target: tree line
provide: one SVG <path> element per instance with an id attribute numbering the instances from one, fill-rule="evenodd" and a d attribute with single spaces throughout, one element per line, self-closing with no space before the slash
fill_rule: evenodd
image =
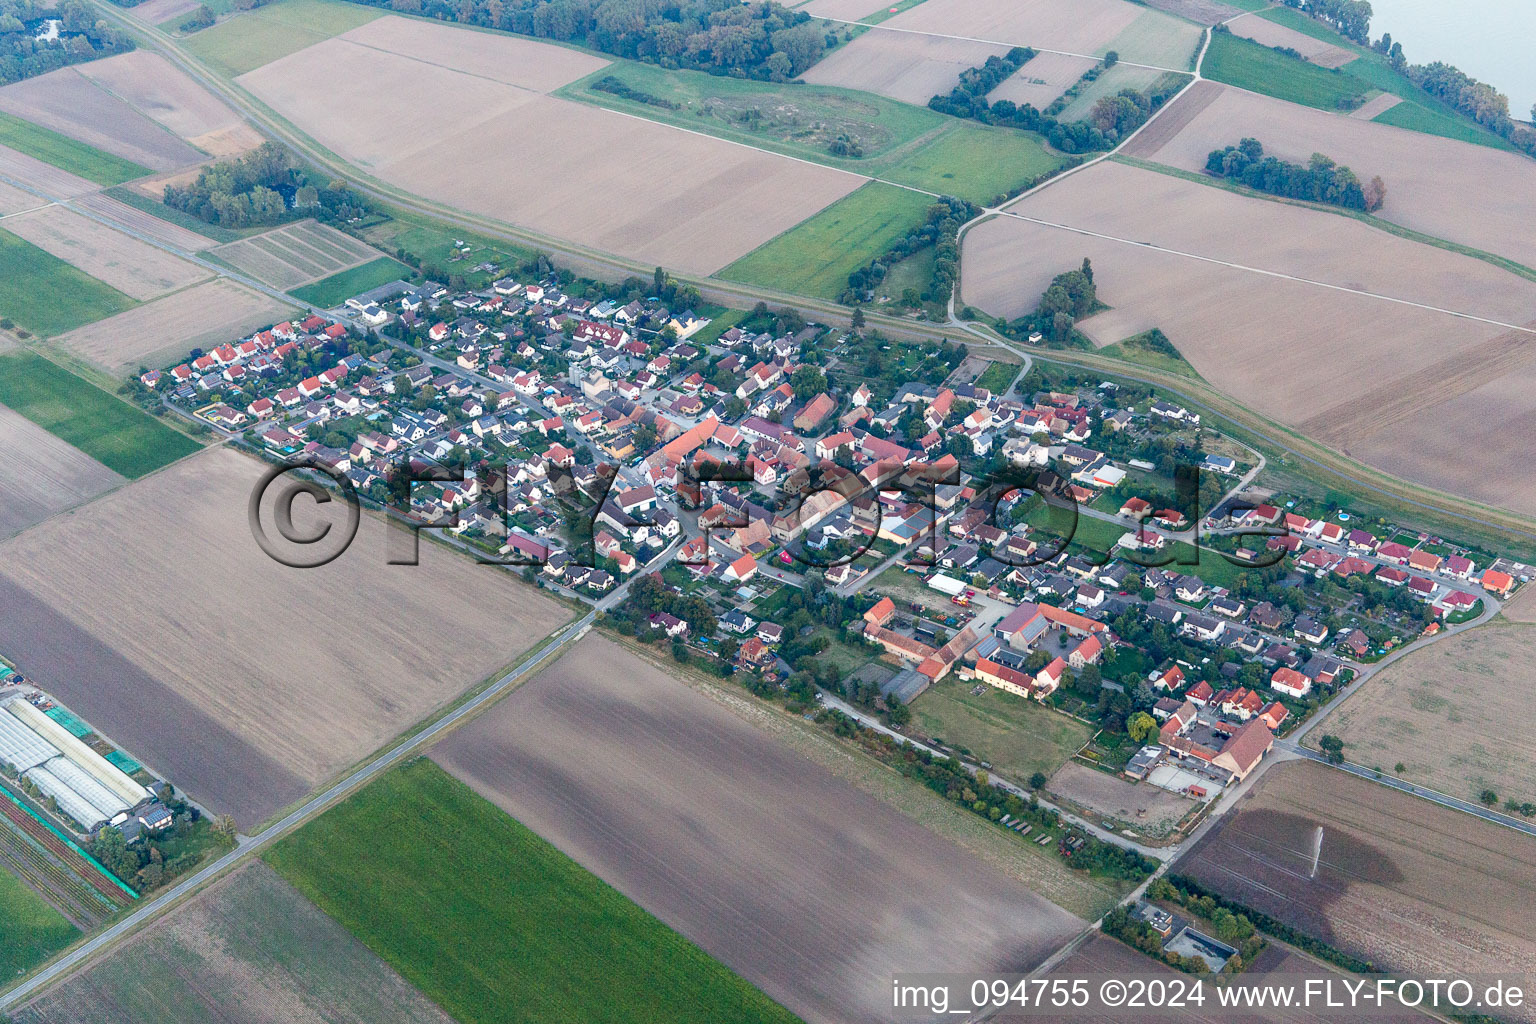
<path id="1" fill-rule="evenodd" d="M 963 71 L 955 88 L 948 94 L 931 97 L 928 106 L 935 111 L 988 124 L 1035 132 L 1045 137 L 1054 148 L 1071 155 L 1110 149 L 1146 122 L 1157 109 L 1177 92 L 1177 83 L 1159 84 L 1146 93 L 1124 88 L 1114 95 L 1099 98 L 1087 118 L 1066 123 L 1056 117 L 1073 94 L 1115 64 L 1119 57 L 1111 50 L 1100 63 L 1087 71 L 1076 85 L 1043 112 L 1027 102 L 1021 106 L 1006 98 L 989 103 L 988 94 L 1027 64 L 1037 53 L 1028 47 L 1015 47 L 1002 57 L 992 56 L 982 65 Z"/>
<path id="2" fill-rule="evenodd" d="M 1371 212 L 1378 210 L 1385 201 L 1386 187 L 1379 175 L 1363 186 L 1351 169 L 1320 153 L 1314 153 L 1306 165 L 1288 162 L 1265 154 L 1261 143 L 1253 138 L 1244 138 L 1236 145 L 1213 151 L 1208 155 L 1206 170 L 1211 174 L 1237 181 L 1246 186 L 1269 194 Z"/>
<path id="3" fill-rule="evenodd" d="M 1368 45 L 1370 23 L 1373 13 L 1372 7 L 1368 0 L 1281 0 L 1285 5 L 1301 11 L 1333 28 L 1347 38 L 1361 45 Z"/>
<path id="4" fill-rule="evenodd" d="M 72 0 L 56 8 L 43 6 L 30 0 L 0 0 L 0 86 L 44 74 L 68 65 L 132 50 L 133 42 L 105 21 L 97 19 L 92 9 L 86 5 Z M 50 41 L 36 39 L 49 18 L 60 21 L 58 38 Z"/>
<path id="5" fill-rule="evenodd" d="M 807 13 L 790 11 L 775 0 L 667 0 L 479 0 L 353 0 L 403 13 L 513 32 L 533 37 L 575 43 L 620 57 L 656 64 L 669 69 L 683 68 L 761 80 L 783 81 L 796 77 L 817 62 L 837 38 L 816 25 Z"/>
<path id="6" fill-rule="evenodd" d="M 978 215 L 979 210 L 967 201 L 952 197 L 943 197 L 930 206 L 925 219 L 868 264 L 850 273 L 847 289 L 839 301 L 849 304 L 871 300 L 890 269 L 910 256 L 931 246 L 936 247 L 935 259 L 929 287 L 922 297 L 927 301 L 946 301 L 958 278 L 959 266 L 958 230 L 961 226 Z"/>
<path id="7" fill-rule="evenodd" d="M 233 228 L 278 224 L 288 220 L 312 216 L 324 221 L 348 221 L 369 213 L 368 202 L 340 180 L 317 186 L 277 143 L 268 142 L 240 157 L 204 167 L 193 182 L 186 186 L 166 185 L 164 196 L 166 205 L 216 225 Z"/>

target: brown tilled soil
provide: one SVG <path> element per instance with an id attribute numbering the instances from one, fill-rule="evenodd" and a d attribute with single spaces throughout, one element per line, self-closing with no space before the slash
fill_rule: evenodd
<path id="1" fill-rule="evenodd" d="M 1527 975 L 1536 970 L 1536 942 L 1530 927 L 1530 893 L 1536 890 L 1536 839 L 1309 761 L 1277 763 L 1221 822 L 1175 865 L 1175 871 L 1387 970 L 1421 977 L 1502 972 Z M 1323 828 L 1317 874 L 1311 875 L 1316 828 Z"/>
<path id="2" fill-rule="evenodd" d="M 148 300 L 211 277 L 211 271 L 62 206 L 51 206 L 37 211 L 6 218 L 4 228 L 136 300 Z"/>
<path id="3" fill-rule="evenodd" d="M 1536 266 L 1536 233 L 1529 232 L 1529 197 L 1536 192 L 1536 162 L 1525 156 L 1323 111 L 1225 87 L 1200 84 L 1169 111 L 1175 115 L 1202 90 L 1219 90 L 1177 135 L 1168 136 L 1162 116 L 1134 144 L 1131 154 L 1189 170 L 1202 171 L 1209 153 L 1251 135 L 1260 138 L 1269 154 L 1304 164 L 1314 152 L 1322 152 L 1352 169 L 1363 181 L 1381 175 L 1389 191 L 1380 216 L 1410 228 Z"/>
<path id="4" fill-rule="evenodd" d="M 802 76 L 811 84 L 847 88 L 880 94 L 904 102 L 923 106 L 935 95 L 946 94 L 955 87 L 963 70 L 983 64 L 990 56 L 1001 56 L 1009 51 L 1006 45 L 929 35 L 876 30 L 865 33 L 849 44 L 827 56 Z"/>
<path id="5" fill-rule="evenodd" d="M 927 971 L 1026 971 L 1081 928 L 1081 922 L 889 807 L 845 783 L 693 689 L 600 636 L 589 636 L 559 662 L 434 748 L 435 760 L 811 1024 L 883 1021 L 893 974 Z"/>
<path id="6" fill-rule="evenodd" d="M 329 148 L 401 188 L 465 210 L 658 265 L 701 274 L 714 272 L 866 183 L 859 175 L 801 162 L 641 119 L 544 95 L 482 72 L 484 40 L 507 40 L 456 28 L 439 28 L 468 47 L 464 54 L 441 53 L 442 64 L 364 45 L 349 35 L 328 40 L 241 76 L 240 83 Z M 553 52 L 558 75 L 535 75 L 527 80 L 544 86 L 570 74 L 565 49 L 523 40 L 519 44 Z"/>
<path id="7" fill-rule="evenodd" d="M 1326 68 L 1340 67 L 1357 57 L 1354 52 L 1342 46 L 1331 44 L 1251 13 L 1235 19 L 1227 24 L 1234 35 L 1250 39 L 1267 47 L 1283 47 L 1296 51 L 1307 61 Z"/>
<path id="8" fill-rule="evenodd" d="M 139 758 L 213 810 L 231 812 L 249 828 L 511 662 L 569 617 L 565 608 L 507 574 L 426 542 L 418 566 L 389 566 L 382 521 L 366 514 L 356 542 L 342 557 L 320 569 L 290 569 L 271 560 L 254 541 L 246 507 L 265 464 L 218 447 L 144 478 L 68 516 L 53 519 L 0 545 L 0 649 L 26 673 Z M 295 514 L 303 529 L 314 519 L 311 500 L 300 497 Z M 340 502 L 321 508 L 329 523 Z"/>
<path id="9" fill-rule="evenodd" d="M 204 158 L 202 154 L 123 100 L 96 85 L 73 65 L 0 88 L 0 109 L 153 170 L 168 170 L 193 164 Z"/>
<path id="10" fill-rule="evenodd" d="M 20 531 L 58 512 L 84 502 L 125 481 L 123 477 L 4 406 L 0 406 L 0 484 L 0 538 Z"/>

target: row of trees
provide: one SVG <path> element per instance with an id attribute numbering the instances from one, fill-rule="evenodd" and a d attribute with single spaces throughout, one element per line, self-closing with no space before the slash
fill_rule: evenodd
<path id="1" fill-rule="evenodd" d="M 1403 73 L 1427 92 L 1503 137 L 1529 155 L 1536 156 L 1536 131 L 1515 121 L 1510 115 L 1508 98 L 1492 86 L 1473 78 L 1452 65 L 1437 61 L 1426 65 L 1409 65 Z M 1536 106 L 1532 106 L 1532 118 L 1536 120 Z"/>
<path id="2" fill-rule="evenodd" d="M 817 26 L 805 12 L 791 12 L 775 0 L 668 0 L 434 0 L 356 0 L 401 12 L 583 45 L 613 55 L 674 68 L 685 68 L 762 80 L 784 81 L 799 75 L 814 64 L 838 39 Z"/>
<path id="3" fill-rule="evenodd" d="M 915 227 L 869 264 L 856 270 L 849 276 L 848 288 L 840 300 L 847 304 L 871 300 L 890 268 L 916 253 L 931 246 L 935 247 L 935 260 L 929 286 L 922 298 L 927 301 L 946 301 L 958 279 L 959 267 L 958 230 L 979 212 L 972 204 L 954 197 L 943 197 L 930 206 L 924 222 Z"/>
<path id="4" fill-rule="evenodd" d="M 45 7 L 30 0 L 0 0 L 0 86 L 43 74 L 71 64 L 86 61 L 134 49 L 133 42 L 105 21 L 97 19 L 93 10 L 85 4 L 71 0 L 57 8 Z M 36 38 L 45 19 L 56 19 L 60 22 L 58 38 L 46 41 Z"/>
<path id="5" fill-rule="evenodd" d="M 1363 186 L 1351 169 L 1320 153 L 1314 153 L 1306 165 L 1287 162 L 1265 154 L 1262 144 L 1254 138 L 1244 138 L 1236 145 L 1213 151 L 1209 154 L 1206 168 L 1209 173 L 1228 178 L 1265 193 L 1370 212 L 1378 210 L 1384 202 L 1386 187 L 1379 175 Z"/>
<path id="6" fill-rule="evenodd" d="M 1055 116 L 1065 105 L 1070 96 L 1115 64 L 1118 57 L 1112 50 L 1100 64 L 1088 70 L 1077 85 L 1043 112 L 1028 103 L 1021 105 L 1005 99 L 990 103 L 986 95 L 1035 57 L 1035 51 L 1025 47 L 1016 47 L 1003 57 L 991 56 L 983 65 L 966 70 L 950 94 L 931 97 L 928 106 L 936 111 L 989 124 L 1022 129 L 1043 135 L 1055 148 L 1071 155 L 1114 148 L 1125 136 L 1139 127 L 1178 90 L 1179 82 L 1172 78 L 1145 93 L 1130 88 L 1099 99 L 1086 119 L 1064 123 Z"/>
<path id="7" fill-rule="evenodd" d="M 212 224 L 233 228 L 275 224 L 292 219 L 312 216 L 324 221 L 349 221 L 370 212 L 366 200 L 340 180 L 322 186 L 315 184 L 277 143 L 268 142 L 241 157 L 205 167 L 191 184 L 184 186 L 166 185 L 164 203 Z"/>
<path id="8" fill-rule="evenodd" d="M 1282 0 L 1286 5 L 1299 10 L 1329 25 L 1346 37 L 1361 45 L 1368 45 L 1370 23 L 1373 13 L 1372 7 L 1368 0 Z"/>

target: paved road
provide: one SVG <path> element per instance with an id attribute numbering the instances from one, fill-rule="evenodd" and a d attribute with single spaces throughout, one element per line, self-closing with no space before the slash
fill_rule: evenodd
<path id="1" fill-rule="evenodd" d="M 429 727 L 338 782 L 254 837 L 241 837 L 237 847 L 204 868 L 180 882 L 12 990 L 0 996 L 0 1011 L 10 1010 L 94 954 L 139 928 L 161 911 L 246 858 L 251 857 L 322 810 L 408 756 L 418 752 L 444 732 L 518 684 L 589 629 L 597 614 L 595 609 L 569 625 L 542 647 L 534 656 L 502 676 L 488 688 Z M 608 604 L 616 603 L 621 594 L 617 589 Z"/>

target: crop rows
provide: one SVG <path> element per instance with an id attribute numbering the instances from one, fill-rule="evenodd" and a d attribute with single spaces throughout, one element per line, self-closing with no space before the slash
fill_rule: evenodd
<path id="1" fill-rule="evenodd" d="M 25 882 L 53 902 L 61 904 L 60 909 L 69 917 L 87 927 L 93 927 L 117 908 L 95 889 L 51 857 L 29 837 L 9 827 L 0 826 L 0 860 Z"/>
<path id="2" fill-rule="evenodd" d="M 0 811 L 23 832 L 66 865 L 79 864 L 84 869 L 76 873 L 116 906 L 127 902 L 128 896 L 91 865 L 82 861 L 80 857 L 46 828 L 37 822 L 8 799 L 0 799 Z"/>

